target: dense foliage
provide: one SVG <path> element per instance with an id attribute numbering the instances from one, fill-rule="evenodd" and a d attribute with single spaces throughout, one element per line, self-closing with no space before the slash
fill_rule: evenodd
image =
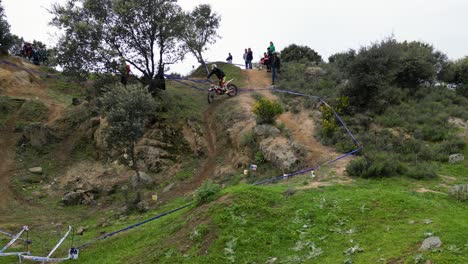
<path id="1" fill-rule="evenodd" d="M 461 152 L 467 143 L 457 135 L 457 128 L 450 123 L 448 119 L 458 118 L 468 120 L 467 98 L 462 96 L 460 91 L 464 81 L 463 77 L 465 60 L 461 60 L 454 63 L 449 62 L 445 55 L 437 51 L 430 45 L 419 42 L 398 42 L 392 38 L 362 48 L 358 51 L 352 50 L 330 56 L 329 63 L 323 63 L 318 66 L 306 61 L 285 63 L 279 86 L 283 88 L 321 97 L 337 110 L 344 121 L 364 146 L 361 157 L 352 162 L 347 171 L 352 175 L 366 177 L 379 177 L 405 174 L 413 178 L 435 178 L 434 167 L 430 165 L 433 161 L 446 162 L 450 154 Z M 304 107 L 322 111 L 321 125 L 318 134 L 323 143 L 334 146 L 340 151 L 349 151 L 356 148 L 344 129 L 334 118 L 333 114 L 315 100 L 307 98 L 302 101 Z M 443 85 L 437 85 L 441 73 L 452 76 L 452 81 L 459 83 L 456 92 Z M 289 108 L 297 107 L 299 98 L 283 94 L 282 99 Z"/>
<path id="2" fill-rule="evenodd" d="M 11 44 L 12 40 L 12 36 L 10 32 L 10 26 L 6 19 L 5 18 L 4 9 L 0 0 L 0 55 L 7 52 Z"/>
<path id="3" fill-rule="evenodd" d="M 255 104 L 253 110 L 254 114 L 258 115 L 257 116 L 257 123 L 262 124 L 274 124 L 275 122 L 276 117 L 280 115 L 284 111 L 281 105 L 277 101 L 265 99 L 266 98 L 259 98 Z"/>
<path id="4" fill-rule="evenodd" d="M 219 17 L 211 12 L 210 6 L 202 5 L 198 7 L 191 13 L 185 14 L 175 0 L 118 0 L 114 1 L 102 0 L 68 0 L 65 5 L 55 5 L 52 12 L 54 16 L 52 24 L 65 31 L 65 35 L 60 40 L 57 48 L 58 54 L 58 62 L 63 68 L 65 73 L 86 77 L 89 72 L 125 73 L 125 64 L 131 65 L 134 70 L 144 76 L 139 80 L 149 87 L 150 91 L 154 94 L 157 88 L 164 89 L 165 85 L 163 74 L 168 70 L 170 65 L 182 60 L 189 50 L 201 57 L 201 53 L 206 49 L 206 44 L 213 43 L 216 38 L 216 32 L 219 22 Z M 204 19 L 210 19 L 205 23 L 198 23 Z"/>
<path id="5" fill-rule="evenodd" d="M 208 68 L 202 54 L 207 48 L 207 44 L 214 44 L 219 36 L 217 33 L 220 23 L 220 16 L 212 11 L 210 5 L 205 4 L 201 4 L 192 11 L 187 13 L 185 17 L 185 25 L 187 28 L 182 35 L 182 39 L 186 49 L 192 53 L 208 74 Z"/>
<path id="6" fill-rule="evenodd" d="M 281 57 L 284 62 L 302 61 L 306 61 L 318 63 L 322 62 L 322 57 L 315 51 L 309 47 L 307 46 L 302 46 L 294 44 L 291 44 L 283 49 L 281 52 Z"/>
<path id="7" fill-rule="evenodd" d="M 145 127 L 149 118 L 154 112 L 156 108 L 156 104 L 154 100 L 150 95 L 143 87 L 136 85 L 128 85 L 127 87 L 121 86 L 117 86 L 113 89 L 105 94 L 102 101 L 104 114 L 109 125 L 106 138 L 107 143 L 112 146 L 119 149 L 124 149 L 129 156 L 129 161 L 130 167 L 138 173 L 136 165 L 135 154 L 134 148 L 136 143 L 143 135 L 145 131 Z"/>

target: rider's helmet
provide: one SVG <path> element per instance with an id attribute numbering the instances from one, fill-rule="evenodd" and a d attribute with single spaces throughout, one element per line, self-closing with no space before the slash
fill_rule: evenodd
<path id="1" fill-rule="evenodd" d="M 213 70 L 218 67 L 217 66 L 216 64 L 212 64 L 212 70 Z"/>

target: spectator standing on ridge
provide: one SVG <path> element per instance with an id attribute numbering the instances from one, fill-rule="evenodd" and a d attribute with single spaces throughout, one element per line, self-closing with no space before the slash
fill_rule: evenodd
<path id="1" fill-rule="evenodd" d="M 270 41 L 270 46 L 268 47 L 269 53 L 269 55 L 273 55 L 271 54 L 275 53 L 275 47 L 272 41 Z"/>
<path id="2" fill-rule="evenodd" d="M 123 58 L 122 60 L 122 65 L 120 70 L 121 74 L 121 83 L 125 86 L 127 85 L 131 70 L 130 69 L 130 64 L 129 66 Z"/>
<path id="3" fill-rule="evenodd" d="M 278 57 L 276 52 L 275 51 L 270 59 L 270 64 L 272 75 L 272 85 L 274 85 L 277 78 L 277 73 L 279 72 L 280 68 L 280 58 Z"/>
<path id="4" fill-rule="evenodd" d="M 267 73 L 268 72 L 270 71 L 269 62 L 269 57 L 267 53 L 265 51 L 264 54 L 264 58 L 263 56 L 260 60 L 260 64 L 262 65 L 266 65 L 267 69 Z M 261 68 L 260 66 L 259 71 Z"/>
<path id="5" fill-rule="evenodd" d="M 228 56 L 227 58 L 228 59 L 226 59 L 229 64 L 233 64 L 232 63 L 233 58 L 230 52 Z"/>
<path id="6" fill-rule="evenodd" d="M 253 53 L 251 49 L 252 48 L 248 48 L 247 59 L 247 67 L 248 69 L 252 69 L 252 67 Z"/>
<path id="7" fill-rule="evenodd" d="M 243 58 L 245 62 L 245 66 L 247 70 L 248 67 L 247 62 L 247 56 L 248 52 L 246 48 L 245 51 L 243 55 Z"/>

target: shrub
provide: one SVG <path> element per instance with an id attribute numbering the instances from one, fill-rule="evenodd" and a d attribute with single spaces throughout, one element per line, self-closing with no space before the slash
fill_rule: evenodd
<path id="1" fill-rule="evenodd" d="M 383 177 L 388 177 L 395 176 L 401 174 L 405 171 L 405 168 L 398 160 L 391 156 L 383 154 L 379 155 L 372 153 L 372 156 L 362 157 L 350 162 L 346 168 L 350 176 L 354 176 L 366 178 Z"/>
<path id="2" fill-rule="evenodd" d="M 437 175 L 435 172 L 434 168 L 427 163 L 419 163 L 417 164 L 411 165 L 408 170 L 407 175 L 408 176 L 415 179 L 432 179 L 437 177 Z"/>
<path id="3" fill-rule="evenodd" d="M 284 110 L 282 106 L 276 101 L 260 98 L 255 104 L 253 111 L 257 116 L 257 123 L 260 124 L 274 124 L 277 116 L 284 112 Z"/>
<path id="4" fill-rule="evenodd" d="M 461 96 L 463 96 L 467 98 L 468 98 L 468 84 L 460 84 L 462 85 L 458 85 L 456 89 L 456 93 Z"/>
<path id="5" fill-rule="evenodd" d="M 206 180 L 202 185 L 202 186 L 197 189 L 195 193 L 195 200 L 197 205 L 201 205 L 202 204 L 210 201 L 213 200 L 214 196 L 220 192 L 221 188 L 219 184 L 215 184 L 212 180 Z"/>
<path id="6" fill-rule="evenodd" d="M 261 151 L 257 151 L 255 154 L 255 160 L 256 164 L 260 164 L 265 162 L 266 161 L 264 155 Z"/>
<path id="7" fill-rule="evenodd" d="M 282 58 L 284 62 L 300 61 L 304 60 L 312 62 L 318 63 L 322 62 L 322 59 L 320 55 L 315 51 L 309 47 L 307 46 L 302 46 L 294 44 L 292 44 L 285 48 L 281 51 Z"/>
<path id="8" fill-rule="evenodd" d="M 10 110 L 12 106 L 10 100 L 7 96 L 0 96 L 0 112 L 3 113 L 8 113 Z"/>

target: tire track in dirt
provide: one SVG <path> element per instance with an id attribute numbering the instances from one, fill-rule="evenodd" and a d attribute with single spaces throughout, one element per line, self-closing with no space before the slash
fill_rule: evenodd
<path id="1" fill-rule="evenodd" d="M 189 183 L 184 183 L 174 188 L 173 194 L 178 195 L 184 195 L 195 190 L 206 180 L 211 178 L 214 174 L 216 167 L 217 148 L 216 143 L 217 143 L 216 120 L 216 109 L 219 107 L 217 106 L 225 100 L 215 100 L 203 113 L 203 123 L 204 137 L 207 147 L 207 158 L 203 161 L 197 174 Z"/>

